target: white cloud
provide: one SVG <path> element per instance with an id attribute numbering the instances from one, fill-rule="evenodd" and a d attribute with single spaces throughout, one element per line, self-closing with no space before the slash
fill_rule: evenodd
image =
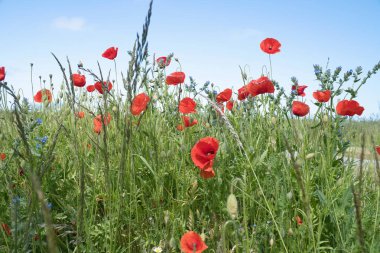
<path id="1" fill-rule="evenodd" d="M 75 31 L 79 31 L 84 29 L 85 23 L 86 23 L 84 18 L 78 17 L 70 17 L 72 18 L 66 17 L 59 17 L 55 19 L 54 18 L 52 25 L 55 28 L 66 30 Z"/>

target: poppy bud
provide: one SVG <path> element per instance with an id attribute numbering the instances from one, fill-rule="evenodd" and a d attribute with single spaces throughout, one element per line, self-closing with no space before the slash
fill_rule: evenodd
<path id="1" fill-rule="evenodd" d="M 276 118 L 274 117 L 271 118 L 271 122 L 274 126 L 276 123 Z"/>
<path id="2" fill-rule="evenodd" d="M 204 243 L 206 239 L 206 235 L 203 231 L 200 235 L 200 236 L 203 242 L 204 240 Z"/>
<path id="3" fill-rule="evenodd" d="M 165 211 L 164 212 L 165 216 L 164 214 L 164 220 L 165 224 L 167 224 L 169 220 L 169 211 L 167 210 Z"/>
<path id="4" fill-rule="evenodd" d="M 236 219 L 238 215 L 238 203 L 236 197 L 232 192 L 228 197 L 227 202 L 227 210 L 232 219 Z"/>
<path id="5" fill-rule="evenodd" d="M 176 248 L 176 242 L 174 238 L 175 237 L 171 237 L 171 238 L 169 242 L 169 247 L 172 248 Z"/>
<path id="6" fill-rule="evenodd" d="M 112 110 L 115 114 L 116 113 L 118 109 L 117 108 L 116 106 L 113 106 Z"/>
<path id="7" fill-rule="evenodd" d="M 269 242 L 271 248 L 274 244 L 274 239 L 272 237 Z"/>
<path id="8" fill-rule="evenodd" d="M 288 233 L 289 236 L 292 236 L 293 235 L 293 231 L 292 228 L 289 228 Z"/>
<path id="9" fill-rule="evenodd" d="M 308 159 L 310 159 L 314 157 L 315 155 L 315 153 L 311 153 L 307 154 L 305 158 Z"/>
<path id="10" fill-rule="evenodd" d="M 327 123 L 329 119 L 328 115 L 324 114 L 326 115 L 323 115 L 323 122 L 326 123 Z"/>
<path id="11" fill-rule="evenodd" d="M 292 199 L 293 195 L 292 191 L 291 191 L 286 194 L 288 195 L 286 195 L 289 200 Z"/>
<path id="12" fill-rule="evenodd" d="M 63 96 L 63 92 L 60 92 L 59 94 L 59 98 L 61 98 L 62 100 Z"/>
<path id="13" fill-rule="evenodd" d="M 19 102 L 20 98 L 20 95 L 17 95 L 17 99 Z"/>

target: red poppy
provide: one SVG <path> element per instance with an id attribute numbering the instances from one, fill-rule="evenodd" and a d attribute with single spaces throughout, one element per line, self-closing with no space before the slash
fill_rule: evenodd
<path id="1" fill-rule="evenodd" d="M 95 85 L 90 85 L 86 87 L 87 91 L 89 92 L 93 92 L 95 89 Z"/>
<path id="2" fill-rule="evenodd" d="M 141 114 L 145 109 L 146 111 L 147 104 L 149 103 L 150 99 L 148 95 L 144 93 L 140 93 L 142 94 L 138 94 L 132 101 L 132 104 L 130 110 L 132 114 L 136 116 Z"/>
<path id="3" fill-rule="evenodd" d="M 112 118 L 110 114 L 108 113 L 107 117 L 104 117 L 103 115 L 104 119 L 104 125 L 108 125 L 110 123 Z M 94 120 L 96 120 L 100 122 L 101 124 L 102 117 L 102 115 L 100 114 L 96 116 Z"/>
<path id="4" fill-rule="evenodd" d="M 45 99 L 49 102 L 53 101 L 52 100 L 52 94 L 50 90 L 46 89 L 41 89 L 43 90 L 38 91 L 34 97 L 34 101 L 38 103 L 44 102 Z"/>
<path id="5" fill-rule="evenodd" d="M 216 101 L 219 103 L 227 102 L 231 98 L 232 94 L 232 89 L 228 88 L 219 93 L 216 97 Z"/>
<path id="6" fill-rule="evenodd" d="M 76 112 L 76 116 L 81 119 L 84 118 L 85 114 L 83 111 L 78 111 L 80 112 Z"/>
<path id="7" fill-rule="evenodd" d="M 113 60 L 117 57 L 118 49 L 119 48 L 111 47 L 109 48 L 105 51 L 104 52 L 102 55 L 102 57 L 112 60 Z"/>
<path id="8" fill-rule="evenodd" d="M 95 89 L 101 94 L 103 94 L 103 91 L 106 89 L 108 89 L 108 93 L 112 88 L 113 86 L 111 82 L 103 82 L 103 86 L 101 82 L 96 82 L 94 85 Z"/>
<path id="9" fill-rule="evenodd" d="M 380 156 L 380 146 L 376 146 L 375 149 L 378 155 L 379 154 Z"/>
<path id="10" fill-rule="evenodd" d="M 6 223 L 2 223 L 2 225 L 1 225 L 5 233 L 9 236 L 11 236 L 12 235 L 11 231 L 9 227 Z"/>
<path id="11" fill-rule="evenodd" d="M 174 72 L 172 73 L 166 77 L 166 84 L 171 85 L 177 85 L 183 83 L 185 79 L 185 73 L 183 72 Z"/>
<path id="12" fill-rule="evenodd" d="M 156 61 L 158 65 L 161 68 L 165 68 L 163 67 L 169 66 L 169 65 L 171 61 L 169 58 L 165 57 L 160 57 L 156 59 Z"/>
<path id="13" fill-rule="evenodd" d="M 211 167 L 206 167 L 206 168 L 200 171 L 200 175 L 203 179 L 207 179 L 211 178 L 215 176 L 215 172 L 211 166 L 213 165 L 209 166 Z"/>
<path id="14" fill-rule="evenodd" d="M 194 113 L 196 112 L 195 108 L 196 106 L 196 102 L 192 99 L 190 97 L 186 97 L 182 99 L 179 104 L 179 112 L 186 114 L 189 113 Z"/>
<path id="15" fill-rule="evenodd" d="M 265 52 L 266 53 L 270 54 L 274 54 L 280 52 L 281 43 L 277 40 L 273 38 L 267 38 L 261 42 L 260 45 L 261 50 Z"/>
<path id="16" fill-rule="evenodd" d="M 0 153 L 0 160 L 4 161 L 6 158 L 6 154 L 4 153 Z"/>
<path id="17" fill-rule="evenodd" d="M 178 124 L 180 125 L 177 125 L 176 129 L 177 127 L 177 130 L 182 131 L 184 130 L 184 126 L 182 124 Z"/>
<path id="18" fill-rule="evenodd" d="M 201 253 L 209 247 L 203 242 L 203 241 L 201 237 L 197 233 L 193 231 L 189 231 L 182 236 L 180 241 L 181 249 L 184 253 Z"/>
<path id="19" fill-rule="evenodd" d="M 76 74 L 72 74 L 72 78 L 74 85 L 74 86 L 81 87 L 85 86 L 86 82 L 86 79 L 84 75 Z"/>
<path id="20" fill-rule="evenodd" d="M 324 91 L 319 91 L 313 92 L 313 96 L 317 101 L 322 103 L 323 102 L 328 102 L 331 96 L 331 92 L 330 90 L 326 90 Z"/>
<path id="21" fill-rule="evenodd" d="M 268 78 L 268 77 L 263 76 L 256 80 L 252 80 L 247 86 L 247 88 L 251 96 L 255 97 L 255 96 L 266 93 L 274 93 L 275 88 L 273 84 Z"/>
<path id="22" fill-rule="evenodd" d="M 238 100 L 244 100 L 249 96 L 248 85 L 246 85 L 244 86 L 239 89 L 238 90 Z"/>
<path id="23" fill-rule="evenodd" d="M 226 103 L 226 108 L 231 111 L 234 105 L 234 102 L 231 100 Z"/>
<path id="24" fill-rule="evenodd" d="M 336 111 L 338 115 L 347 116 L 352 116 L 356 114 L 360 116 L 364 110 L 364 107 L 360 106 L 358 102 L 354 100 L 343 100 L 339 102 L 338 103 L 336 107 Z"/>
<path id="25" fill-rule="evenodd" d="M 93 121 L 94 127 L 94 129 L 93 129 L 95 133 L 100 134 L 103 126 L 102 121 L 102 115 L 100 114 L 95 117 Z M 103 125 L 108 125 L 110 123 L 111 119 L 111 115 L 108 113 L 107 117 L 105 117 L 103 123 L 105 124 Z"/>
<path id="26" fill-rule="evenodd" d="M 303 223 L 303 222 L 300 216 L 297 215 L 295 218 L 298 225 L 302 225 Z"/>
<path id="27" fill-rule="evenodd" d="M 184 123 L 185 128 L 186 127 L 190 127 L 196 125 L 198 122 L 195 118 L 192 122 L 190 118 L 191 117 L 186 116 L 182 116 L 182 119 Z"/>
<path id="28" fill-rule="evenodd" d="M 302 117 L 307 115 L 308 114 L 310 109 L 308 105 L 302 102 L 298 101 L 293 101 L 292 107 L 292 111 L 294 115 Z"/>
<path id="29" fill-rule="evenodd" d="M 304 97 L 306 94 L 305 95 L 304 91 L 308 86 L 305 85 L 301 86 L 292 85 L 292 92 L 293 90 L 296 94 L 296 95 Z"/>
<path id="30" fill-rule="evenodd" d="M 5 78 L 5 67 L 0 67 L 0 81 L 3 81 Z"/>
<path id="31" fill-rule="evenodd" d="M 218 150 L 219 144 L 218 140 L 212 137 L 207 137 L 200 139 L 193 147 L 191 151 L 191 157 L 194 164 L 202 170 L 206 168 L 207 167 L 212 167 L 213 160 L 215 157 Z"/>

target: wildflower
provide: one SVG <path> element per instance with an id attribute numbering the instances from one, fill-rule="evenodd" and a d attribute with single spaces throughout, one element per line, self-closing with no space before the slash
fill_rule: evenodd
<path id="1" fill-rule="evenodd" d="M 50 202 L 47 203 L 47 207 L 50 211 L 51 210 L 53 206 L 54 205 Z"/>
<path id="2" fill-rule="evenodd" d="M 338 103 L 336 107 L 336 111 L 338 115 L 347 116 L 353 116 L 356 114 L 360 116 L 364 110 L 364 107 L 360 106 L 358 102 L 354 100 L 343 100 L 339 102 Z"/>
<path id="3" fill-rule="evenodd" d="M 280 52 L 281 43 L 277 40 L 273 38 L 267 38 L 261 42 L 260 45 L 261 50 L 265 52 L 266 53 L 270 54 L 274 54 Z"/>
<path id="4" fill-rule="evenodd" d="M 178 126 L 176 127 L 178 131 L 183 131 L 184 130 L 184 126 L 182 124 L 178 124 L 180 125 L 176 125 Z"/>
<path id="5" fill-rule="evenodd" d="M 130 110 L 132 114 L 136 116 L 141 114 L 142 112 L 146 110 L 147 104 L 149 103 L 150 99 L 148 95 L 144 93 L 140 93 L 132 100 L 132 104 Z"/>
<path id="6" fill-rule="evenodd" d="M 103 126 L 102 122 L 102 115 L 97 115 L 94 119 L 93 121 L 94 127 L 93 129 L 95 133 L 100 134 L 101 131 Z M 110 123 L 111 119 L 111 115 L 109 113 L 106 118 L 103 115 L 104 119 L 103 120 L 104 125 L 108 125 Z"/>
<path id="7" fill-rule="evenodd" d="M 0 81 L 3 81 L 5 78 L 5 67 L 0 67 Z"/>
<path id="8" fill-rule="evenodd" d="M 152 251 L 156 253 L 161 253 L 163 251 L 161 247 L 157 246 L 158 247 L 153 247 Z"/>
<path id="9" fill-rule="evenodd" d="M 45 144 L 47 142 L 48 138 L 49 137 L 45 136 L 40 139 L 40 140 L 42 144 Z"/>
<path id="10" fill-rule="evenodd" d="M 189 231 L 183 235 L 180 242 L 181 248 L 181 250 L 185 253 L 201 253 L 209 247 L 203 242 L 203 241 L 201 237 L 197 233 L 193 231 Z"/>
<path id="11" fill-rule="evenodd" d="M 4 161 L 6 158 L 6 154 L 4 153 L 0 153 L 0 160 Z"/>
<path id="12" fill-rule="evenodd" d="M 39 125 L 41 125 L 43 121 L 42 120 L 41 118 L 37 118 L 36 123 Z"/>
<path id="13" fill-rule="evenodd" d="M 295 218 L 296 221 L 298 225 L 302 225 L 303 223 L 303 222 L 300 216 L 297 215 Z"/>
<path id="14" fill-rule="evenodd" d="M 85 114 L 85 112 L 83 111 L 79 111 L 78 113 L 77 111 L 75 115 L 79 118 L 81 119 L 84 118 Z"/>
<path id="15" fill-rule="evenodd" d="M 226 103 L 226 108 L 231 111 L 234 105 L 234 102 L 231 100 Z"/>
<path id="16" fill-rule="evenodd" d="M 313 92 L 313 96 L 317 101 L 321 103 L 324 102 L 328 102 L 330 99 L 331 95 L 331 91 L 330 90 L 327 90 L 323 91 L 317 91 Z"/>
<path id="17" fill-rule="evenodd" d="M 174 72 L 172 73 L 166 77 L 166 84 L 171 85 L 177 85 L 183 83 L 185 79 L 185 73 L 183 72 Z"/>
<path id="18" fill-rule="evenodd" d="M 81 87 L 85 86 L 86 82 L 86 79 L 84 75 L 76 74 L 72 74 L 72 79 L 74 86 Z"/>
<path id="19" fill-rule="evenodd" d="M 93 92 L 95 89 L 95 85 L 90 85 L 86 87 L 87 91 L 89 92 Z"/>
<path id="20" fill-rule="evenodd" d="M 376 146 L 375 149 L 378 155 L 379 154 L 380 156 L 380 146 Z"/>
<path id="21" fill-rule="evenodd" d="M 252 80 L 247 86 L 247 88 L 251 96 L 255 97 L 255 96 L 266 93 L 274 93 L 275 88 L 273 84 L 268 78 L 268 77 L 263 76 L 256 80 Z"/>
<path id="22" fill-rule="evenodd" d="M 156 59 L 156 61 L 158 65 L 161 68 L 165 68 L 163 67 L 169 66 L 169 65 L 171 61 L 169 58 L 165 57 L 160 57 Z"/>
<path id="23" fill-rule="evenodd" d="M 305 95 L 304 90 L 309 86 L 304 85 L 300 86 L 292 85 L 292 91 L 294 91 L 296 95 L 304 97 L 306 94 Z"/>
<path id="24" fill-rule="evenodd" d="M 310 109 L 308 105 L 302 102 L 298 101 L 293 101 L 292 107 L 292 111 L 294 115 L 301 117 L 306 116 L 308 114 Z"/>
<path id="25" fill-rule="evenodd" d="M 111 47 L 109 48 L 105 51 L 103 52 L 102 57 L 112 60 L 113 60 L 117 57 L 118 49 L 119 48 Z"/>
<path id="26" fill-rule="evenodd" d="M 192 99 L 190 97 L 186 97 L 180 101 L 179 106 L 179 112 L 186 114 L 190 113 L 194 113 L 196 112 L 195 108 L 196 106 L 196 102 Z"/>
<path id="27" fill-rule="evenodd" d="M 96 82 L 94 85 L 95 89 L 101 94 L 106 90 L 108 90 L 108 93 L 112 88 L 113 87 L 111 82 L 103 82 L 103 85 L 102 82 Z"/>
<path id="28" fill-rule="evenodd" d="M 11 236 L 12 235 L 11 231 L 9 227 L 6 223 L 2 223 L 1 225 L 3 229 L 7 236 Z"/>
<path id="29" fill-rule="evenodd" d="M 216 101 L 219 103 L 227 102 L 231 98 L 232 94 L 232 89 L 228 88 L 219 93 L 216 97 Z"/>
<path id="30" fill-rule="evenodd" d="M 43 90 L 38 91 L 34 97 L 34 101 L 38 103 L 41 103 L 45 101 L 46 99 L 46 101 L 51 102 L 52 100 L 52 94 L 50 90 L 46 89 L 41 89 Z"/>
<path id="31" fill-rule="evenodd" d="M 246 85 L 244 86 L 239 89 L 238 90 L 238 100 L 244 100 L 249 96 L 248 85 Z"/>
<path id="32" fill-rule="evenodd" d="M 186 127 L 190 127 L 195 125 L 199 122 L 195 119 L 192 121 L 190 121 L 190 117 L 186 116 L 182 116 L 182 119 L 184 123 L 185 128 Z"/>
<path id="33" fill-rule="evenodd" d="M 219 147 L 219 143 L 218 140 L 212 137 L 206 137 L 201 139 L 193 146 L 193 147 L 191 151 L 191 157 L 193 162 L 201 171 L 201 177 L 206 178 L 214 177 L 215 173 L 212 168 L 213 164 L 213 161 L 215 157 Z"/>

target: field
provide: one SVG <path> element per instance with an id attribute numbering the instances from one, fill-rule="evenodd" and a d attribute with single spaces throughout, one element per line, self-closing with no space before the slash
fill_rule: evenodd
<path id="1" fill-rule="evenodd" d="M 280 84 L 271 79 L 272 71 L 250 81 L 242 71 L 243 90 L 223 90 L 210 83 L 198 84 L 192 79 L 186 79 L 178 60 L 172 55 L 156 60 L 148 54 L 147 37 L 150 16 L 149 12 L 142 34 L 131 51 L 129 69 L 114 74 L 117 68 L 111 71 L 99 69 L 91 70 L 79 65 L 75 66 L 65 59 L 56 59 L 64 77 L 61 87 L 48 83 L 41 85 L 34 84 L 34 98 L 24 98 L 12 89 L 5 76 L 0 82 L 1 107 L 0 112 L 0 200 L 0 252 L 181 252 L 270 252 L 380 252 L 380 170 L 375 146 L 380 145 L 380 121 L 360 121 L 350 116 L 361 115 L 360 105 L 351 103 L 368 78 L 380 69 L 380 62 L 367 72 L 359 69 L 345 71 L 340 68 L 326 69 L 316 65 L 314 74 L 321 84 L 320 91 L 329 91 L 328 99 L 323 95 L 315 96 L 315 104 L 304 104 L 297 80 L 293 78 L 294 92 L 286 94 Z M 117 58 L 117 50 L 110 48 L 102 56 L 111 60 Z M 166 73 L 165 68 L 168 64 L 178 64 L 179 72 Z M 318 107 L 317 113 L 310 115 L 308 107 Z M 262 48 L 269 56 L 274 53 Z M 196 233 L 185 237 L 190 230 Z"/>

